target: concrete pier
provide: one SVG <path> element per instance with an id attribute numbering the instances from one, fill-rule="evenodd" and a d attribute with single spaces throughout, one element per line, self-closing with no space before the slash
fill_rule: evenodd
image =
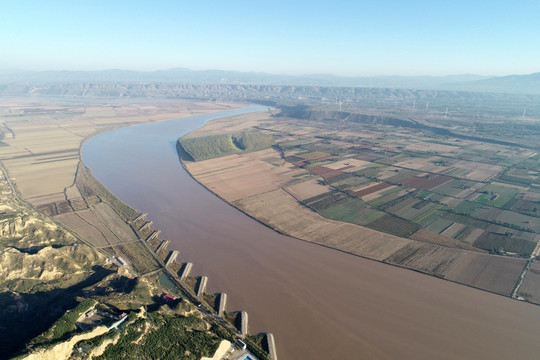
<path id="1" fill-rule="evenodd" d="M 159 246 L 155 252 L 157 254 L 162 250 L 166 248 L 168 245 L 170 241 L 171 240 L 164 240 Z"/>
<path id="2" fill-rule="evenodd" d="M 273 360 L 277 360 L 277 356 L 275 343 L 274 338 L 272 333 L 268 333 L 266 334 L 267 346 L 269 351 L 270 359 Z"/>
<path id="3" fill-rule="evenodd" d="M 184 267 L 180 276 L 180 280 L 182 280 L 189 275 L 190 272 L 192 268 L 193 264 L 191 263 L 186 263 L 185 267 Z"/>
<path id="4" fill-rule="evenodd" d="M 132 223 L 134 223 L 144 218 L 148 215 L 147 213 L 143 213 L 141 214 L 132 221 Z"/>
<path id="5" fill-rule="evenodd" d="M 206 276 L 202 276 L 200 280 L 199 285 L 197 292 L 197 297 L 200 298 L 201 298 L 204 293 L 205 292 L 208 279 Z"/>
<path id="6" fill-rule="evenodd" d="M 146 222 L 145 224 L 140 227 L 138 231 L 140 232 L 152 225 L 153 222 L 151 221 Z"/>
<path id="7" fill-rule="evenodd" d="M 180 252 L 176 251 L 177 250 L 171 252 L 166 262 L 165 266 L 169 266 L 171 263 L 175 261 L 179 253 Z"/>
<path id="8" fill-rule="evenodd" d="M 240 314 L 240 319 L 241 329 L 240 327 L 241 336 L 244 337 L 247 335 L 248 335 L 248 316 L 247 312 L 243 311 L 241 311 Z"/>
<path id="9" fill-rule="evenodd" d="M 146 240 L 146 242 L 147 242 L 158 236 L 161 232 L 161 230 L 156 230 L 158 231 L 153 231 L 148 237 Z"/>
<path id="10" fill-rule="evenodd" d="M 227 295 L 226 293 L 222 293 L 219 295 L 218 308 L 218 316 L 220 316 L 221 317 L 226 309 Z"/>

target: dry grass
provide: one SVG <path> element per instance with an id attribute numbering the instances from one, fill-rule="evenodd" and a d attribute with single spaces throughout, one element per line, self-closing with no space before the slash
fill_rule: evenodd
<path id="1" fill-rule="evenodd" d="M 252 113 L 239 115 L 231 117 L 213 120 L 203 127 L 195 130 L 185 137 L 196 137 L 227 133 L 234 133 L 258 126 L 262 123 L 270 120 L 271 118 L 267 112 L 260 112 L 256 113 Z"/>
<path id="2" fill-rule="evenodd" d="M 296 184 L 290 186 L 285 188 L 287 192 L 289 192 L 295 198 L 299 200 L 304 200 L 323 194 L 332 190 L 332 188 L 324 183 L 324 180 L 320 177 L 312 179 Z"/>
<path id="3" fill-rule="evenodd" d="M 78 158 L 48 163 L 41 163 L 33 164 L 31 158 L 23 158 L 25 159 L 8 160 L 4 162 L 10 173 L 16 182 L 17 186 L 24 198 L 30 198 L 50 194 L 61 192 L 73 182 L 78 161 Z"/>
<path id="4" fill-rule="evenodd" d="M 105 247 L 110 245 L 110 244 L 105 235 L 97 228 L 83 219 L 82 217 L 78 215 L 79 211 L 78 213 L 68 213 L 59 215 L 55 217 L 55 219 L 71 230 L 84 240 L 96 247 Z M 90 211 L 89 209 L 84 211 Z"/>
<path id="5" fill-rule="evenodd" d="M 133 242 L 138 239 L 136 235 L 130 227 L 114 212 L 110 206 L 104 203 L 100 203 L 94 205 L 89 209 L 71 213 L 62 214 L 54 217 L 59 221 L 79 235 L 83 239 L 97 247 L 103 247 L 120 244 L 126 242 Z"/>

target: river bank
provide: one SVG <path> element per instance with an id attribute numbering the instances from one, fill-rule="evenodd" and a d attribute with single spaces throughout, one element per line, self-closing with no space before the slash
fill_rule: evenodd
<path id="1" fill-rule="evenodd" d="M 96 176 L 116 195 L 131 206 L 146 212 L 156 227 L 162 230 L 163 237 L 171 240 L 171 249 L 180 250 L 180 257 L 194 263 L 194 272 L 209 277 L 209 292 L 227 292 L 229 309 L 245 309 L 250 315 L 252 332 L 271 331 L 276 338 L 280 359 L 315 358 L 357 359 L 359 355 L 364 358 L 502 358 L 529 358 L 539 350 L 534 334 L 539 332 L 540 315 L 537 307 L 416 273 L 378 263 L 283 236 L 247 217 L 200 186 L 179 166 L 175 139 L 194 128 L 195 124 L 189 121 L 188 126 L 180 128 L 178 122 L 159 123 L 100 135 L 91 147 L 83 149 L 83 157 Z M 510 348 L 504 344 L 515 344 Z"/>

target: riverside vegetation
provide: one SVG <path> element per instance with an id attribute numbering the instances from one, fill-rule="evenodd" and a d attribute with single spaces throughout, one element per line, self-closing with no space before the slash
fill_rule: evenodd
<path id="1" fill-rule="evenodd" d="M 179 142 L 183 149 L 189 156 L 192 160 L 199 161 L 233 154 L 260 150 L 268 147 L 273 144 L 273 138 L 267 134 L 257 131 L 247 131 L 234 134 L 222 134 L 199 137 L 192 137 L 186 136 L 180 139 Z"/>

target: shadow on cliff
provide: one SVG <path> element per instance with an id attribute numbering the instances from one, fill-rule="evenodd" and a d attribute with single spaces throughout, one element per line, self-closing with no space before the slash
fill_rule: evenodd
<path id="1" fill-rule="evenodd" d="M 21 294 L 7 291 L 0 293 L 0 359 L 6 359 L 21 351 L 30 340 L 45 331 L 68 310 L 72 309 L 78 305 L 77 297 L 83 294 L 83 289 L 99 282 L 115 271 L 99 266 L 94 266 L 92 275 L 80 282 L 67 288 L 28 294 Z"/>

